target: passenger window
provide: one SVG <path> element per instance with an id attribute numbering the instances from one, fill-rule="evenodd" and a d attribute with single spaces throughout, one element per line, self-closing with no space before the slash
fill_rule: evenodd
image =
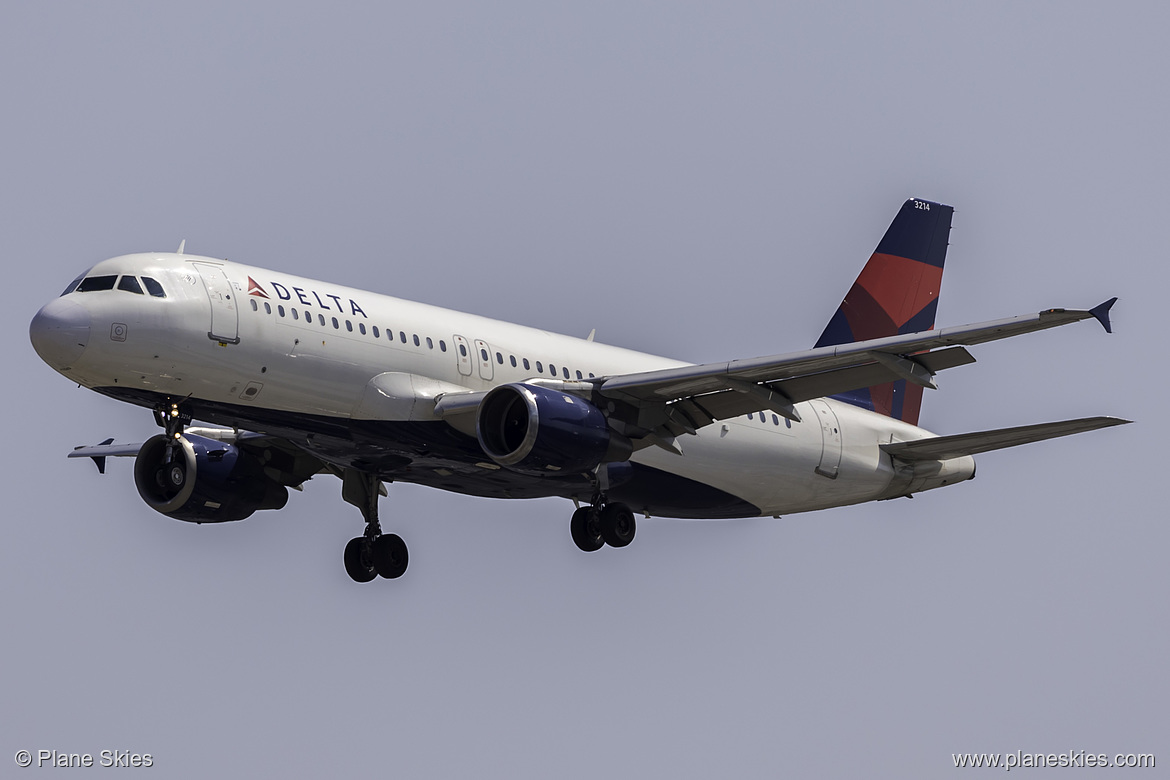
<path id="1" fill-rule="evenodd" d="M 165 298 L 166 296 L 165 292 L 160 284 L 152 278 L 148 277 L 142 277 L 142 282 L 148 292 L 152 297 Z"/>
<path id="2" fill-rule="evenodd" d="M 467 356 L 467 350 L 465 346 L 466 345 L 460 344 L 459 347 L 460 354 L 463 358 Z"/>
<path id="3" fill-rule="evenodd" d="M 306 310 L 303 315 L 304 317 L 304 321 L 310 325 L 313 321 L 313 316 L 310 311 Z"/>
<path id="4" fill-rule="evenodd" d="M 577 380 L 583 380 L 583 376 L 582 371 L 578 370 L 575 372 Z"/>
<path id="5" fill-rule="evenodd" d="M 258 311 L 258 304 L 255 298 L 251 298 L 250 301 L 251 307 L 253 311 Z"/>
<path id="6" fill-rule="evenodd" d="M 140 295 L 144 293 L 136 277 L 129 275 L 123 275 L 118 284 L 118 289 Z"/>
<path id="7" fill-rule="evenodd" d="M 406 335 L 404 331 L 400 331 L 400 339 L 403 344 L 407 344 L 407 339 Z"/>
<path id="8" fill-rule="evenodd" d="M 264 307 L 266 314 L 271 314 L 272 312 L 271 306 L 268 302 L 264 302 Z"/>
<path id="9" fill-rule="evenodd" d="M 566 367 L 562 367 L 562 374 L 564 379 L 569 379 L 570 377 L 569 371 Z"/>
<path id="10" fill-rule="evenodd" d="M 772 420 L 774 425 L 777 426 L 779 425 L 779 417 L 776 415 L 772 415 Z"/>
<path id="11" fill-rule="evenodd" d="M 536 361 L 536 368 L 538 373 L 543 373 L 543 365 L 540 361 Z"/>
<path id="12" fill-rule="evenodd" d="M 413 342 L 416 347 L 422 346 L 418 335 L 417 334 L 413 334 Z"/>
<path id="13" fill-rule="evenodd" d="M 318 314 L 318 318 L 319 324 L 320 326 L 324 327 L 326 323 L 323 314 Z"/>
<path id="14" fill-rule="evenodd" d="M 498 352 L 496 354 L 497 363 L 501 365 L 503 365 L 504 362 L 503 358 L 502 353 Z"/>
<path id="15" fill-rule="evenodd" d="M 380 336 L 380 332 L 378 326 L 372 326 L 372 334 L 374 338 L 379 338 Z"/>
<path id="16" fill-rule="evenodd" d="M 486 350 L 481 348 L 481 360 L 485 362 L 489 362 L 490 360 L 488 354 Z"/>
<path id="17" fill-rule="evenodd" d="M 549 364 L 549 368 L 550 374 L 551 374 L 555 377 L 557 373 L 557 370 L 554 364 Z"/>
<path id="18" fill-rule="evenodd" d="M 331 319 L 333 328 L 335 329 L 339 329 L 340 327 L 339 321 L 336 317 L 332 317 Z"/>
<path id="19" fill-rule="evenodd" d="M 440 340 L 439 343 L 440 349 L 442 352 L 446 352 L 447 348 L 444 340 Z"/>
<path id="20" fill-rule="evenodd" d="M 285 310 L 283 306 L 284 305 L 278 305 L 277 309 L 278 313 L 279 316 L 283 318 L 285 315 Z"/>
<path id="21" fill-rule="evenodd" d="M 527 371 L 531 369 L 530 363 L 528 359 L 527 358 L 523 358 L 522 360 L 524 369 Z"/>
<path id="22" fill-rule="evenodd" d="M 595 378 L 595 377 L 594 373 L 591 372 L 588 374 L 589 378 Z"/>
<path id="23" fill-rule="evenodd" d="M 431 338 L 432 337 L 426 337 L 426 342 L 428 349 L 433 349 L 433 342 Z"/>
<path id="24" fill-rule="evenodd" d="M 353 326 L 351 321 L 350 320 L 346 320 L 345 322 L 346 326 L 348 332 L 353 332 Z"/>
<path id="25" fill-rule="evenodd" d="M 85 292 L 109 290 L 113 290 L 117 276 L 115 275 L 108 275 L 106 276 L 99 276 L 89 277 L 83 280 L 77 287 L 77 292 Z"/>
<path id="26" fill-rule="evenodd" d="M 359 331 L 361 335 L 365 335 L 366 333 L 366 328 L 364 324 L 365 323 L 359 323 Z"/>
<path id="27" fill-rule="evenodd" d="M 510 363 L 512 367 L 517 367 L 517 360 L 515 356 L 514 355 L 510 355 Z"/>
<path id="28" fill-rule="evenodd" d="M 299 320 L 299 311 L 294 308 L 290 310 L 293 319 L 295 320 Z"/>

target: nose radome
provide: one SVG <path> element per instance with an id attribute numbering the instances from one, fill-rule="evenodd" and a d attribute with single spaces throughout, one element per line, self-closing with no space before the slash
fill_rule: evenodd
<path id="1" fill-rule="evenodd" d="M 69 298 L 64 297 L 52 300 L 37 313 L 30 324 L 30 339 L 34 348 L 43 361 L 55 369 L 62 370 L 70 368 L 84 352 L 89 340 L 91 319 L 87 309 Z"/>

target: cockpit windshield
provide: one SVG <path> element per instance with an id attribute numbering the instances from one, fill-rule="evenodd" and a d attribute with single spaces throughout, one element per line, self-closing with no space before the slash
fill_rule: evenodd
<path id="1" fill-rule="evenodd" d="M 108 290 L 112 290 L 118 277 L 115 275 L 102 275 L 98 276 L 93 276 L 83 279 L 76 289 L 77 292 L 91 292 Z"/>
<path id="2" fill-rule="evenodd" d="M 85 276 L 84 272 L 77 276 L 65 289 L 60 295 L 63 296 L 73 292 Z"/>
<path id="3" fill-rule="evenodd" d="M 136 277 L 129 275 L 123 275 L 118 284 L 118 289 L 140 295 L 143 294 L 142 288 Z"/>
<path id="4" fill-rule="evenodd" d="M 154 279 L 149 277 L 142 277 L 142 281 L 151 296 L 159 298 L 165 298 L 166 294 L 161 284 Z"/>
<path id="5" fill-rule="evenodd" d="M 167 298 L 166 294 L 161 284 L 155 279 L 148 277 L 138 277 L 131 275 L 103 275 L 87 276 L 83 274 L 72 282 L 61 295 L 66 295 L 73 292 L 85 293 L 98 291 L 117 290 L 140 295 L 144 294 L 144 286 L 146 292 L 153 297 L 160 298 Z"/>

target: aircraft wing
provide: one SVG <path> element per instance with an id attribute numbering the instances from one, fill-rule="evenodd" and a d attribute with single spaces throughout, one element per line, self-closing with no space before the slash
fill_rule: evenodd
<path id="1" fill-rule="evenodd" d="M 230 429 L 206 427 L 187 427 L 185 432 L 245 448 L 261 454 L 265 449 L 278 450 L 289 456 L 278 462 L 287 468 L 275 469 L 271 455 L 263 460 L 269 468 L 273 468 L 272 478 L 293 487 L 323 469 L 323 464 L 299 449 L 292 443 L 278 437 L 260 433 Z M 98 444 L 76 447 L 68 454 L 69 458 L 91 458 L 101 474 L 105 473 L 106 457 L 136 457 L 143 446 L 142 442 L 115 444 L 112 437 Z"/>
<path id="2" fill-rule="evenodd" d="M 1089 310 L 1048 309 L 1037 314 L 811 349 L 795 353 L 607 377 L 597 387 L 602 395 L 640 405 L 659 403 L 671 406 L 667 427 L 675 436 L 717 420 L 767 408 L 792 419 L 800 419 L 792 405 L 799 401 L 842 393 L 902 378 L 932 389 L 934 372 L 975 361 L 965 347 L 1095 318 L 1111 333 L 1108 312 L 1117 299 L 1113 298 Z"/>
<path id="3" fill-rule="evenodd" d="M 1102 416 L 962 434 L 927 438 L 906 442 L 900 442 L 882 445 L 881 449 L 899 459 L 908 461 L 923 460 L 942 460 L 985 452 L 1108 427 L 1127 424 L 1131 421 L 1118 418 Z"/>

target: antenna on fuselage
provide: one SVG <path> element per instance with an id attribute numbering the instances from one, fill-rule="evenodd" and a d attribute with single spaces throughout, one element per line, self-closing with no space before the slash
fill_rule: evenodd
<path id="1" fill-rule="evenodd" d="M 180 255 L 184 254 L 185 243 L 185 239 L 182 239 L 176 253 Z"/>
<path id="2" fill-rule="evenodd" d="M 590 330 L 590 332 L 585 341 L 593 342 L 596 332 L 596 328 Z"/>

